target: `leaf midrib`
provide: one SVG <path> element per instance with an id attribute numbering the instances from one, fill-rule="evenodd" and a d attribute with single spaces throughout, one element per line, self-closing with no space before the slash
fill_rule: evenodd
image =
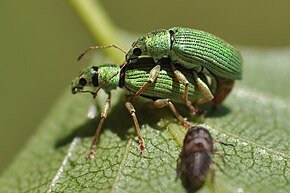
<path id="1" fill-rule="evenodd" d="M 129 150 L 131 145 L 131 142 L 133 137 L 131 134 L 128 138 L 127 144 L 126 145 L 124 154 L 122 159 L 119 165 L 117 173 L 115 179 L 112 184 L 112 189 L 111 187 L 110 193 L 114 193 L 116 191 L 114 191 L 116 187 L 117 184 L 122 172 L 122 169 L 126 160 L 126 158 L 127 158 L 129 154 Z"/>

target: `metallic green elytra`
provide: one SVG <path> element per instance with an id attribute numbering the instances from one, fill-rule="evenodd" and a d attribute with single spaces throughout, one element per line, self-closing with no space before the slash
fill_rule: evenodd
<path id="1" fill-rule="evenodd" d="M 133 61 L 141 55 L 148 55 L 154 58 L 156 63 L 164 56 L 169 56 L 172 62 L 186 68 L 195 70 L 197 72 L 205 71 L 204 68 L 214 75 L 224 78 L 234 80 L 241 79 L 242 75 L 242 58 L 239 52 L 232 46 L 221 39 L 209 33 L 203 31 L 179 27 L 174 27 L 168 30 L 164 29 L 153 31 L 141 37 L 131 45 L 133 46 L 126 55 L 126 61 Z"/>
<path id="2" fill-rule="evenodd" d="M 132 117 L 136 128 L 139 140 L 139 152 L 143 153 L 145 148 L 143 139 L 141 135 L 140 129 L 135 112 L 134 108 L 130 101 L 134 97 L 140 95 L 141 96 L 152 99 L 155 106 L 160 108 L 168 106 L 170 109 L 183 125 L 188 128 L 193 126 L 183 118 L 176 110 L 172 102 L 179 103 L 185 103 L 184 97 L 185 87 L 175 76 L 168 58 L 163 58 L 160 62 L 160 69 L 154 69 L 155 64 L 152 58 L 141 58 L 132 64 L 130 63 L 120 67 L 120 66 L 112 64 L 106 64 L 98 66 L 92 66 L 88 67 L 81 72 L 77 78 L 73 81 L 71 86 L 73 94 L 78 93 L 90 93 L 95 97 L 100 89 L 102 89 L 108 94 L 108 98 L 103 108 L 100 121 L 94 138 L 90 152 L 87 157 L 89 159 L 93 157 L 98 137 L 104 121 L 110 109 L 110 105 L 111 91 L 119 87 L 124 88 L 129 92 L 129 96 L 125 105 Z M 193 77 L 191 70 L 178 66 L 177 69 L 182 72 L 188 81 L 188 99 L 194 103 L 198 103 L 199 100 L 205 98 L 204 94 L 197 88 L 195 79 Z M 203 73 L 202 73 L 197 76 L 205 82 L 207 82 L 207 80 Z M 152 75 L 156 77 L 152 80 L 148 81 Z M 157 77 L 155 70 L 159 72 Z M 137 91 L 139 94 L 135 95 Z"/>
<path id="3" fill-rule="evenodd" d="M 167 98 L 174 102 L 179 103 L 184 103 L 183 97 L 185 90 L 185 86 L 178 81 L 174 75 L 173 71 L 169 63 L 171 62 L 167 59 L 163 59 L 160 64 L 161 68 L 158 77 L 155 82 L 148 86 L 140 95 L 141 96 L 149 98 Z M 150 71 L 155 65 L 152 59 L 145 61 L 143 57 L 143 61 L 137 63 L 137 65 L 133 64 L 130 64 L 125 67 L 125 76 L 124 87 L 133 93 L 135 93 L 147 82 Z M 205 98 L 204 94 L 197 89 L 196 83 L 194 79 L 190 70 L 179 68 L 178 69 L 182 69 L 183 73 L 189 82 L 188 89 L 188 99 L 193 102 L 197 101 L 197 100 Z M 202 79 L 206 80 L 203 74 L 198 74 Z"/>

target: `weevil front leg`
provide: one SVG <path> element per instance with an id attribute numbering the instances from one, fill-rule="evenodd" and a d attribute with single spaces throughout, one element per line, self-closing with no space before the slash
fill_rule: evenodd
<path id="1" fill-rule="evenodd" d="M 144 140 L 141 134 L 140 128 L 137 118 L 135 111 L 136 112 L 133 105 L 131 104 L 133 103 L 127 102 L 126 101 L 125 105 L 131 116 L 132 116 L 135 127 L 139 141 L 138 152 L 139 150 L 140 154 L 143 154 L 145 150 Z"/>
<path id="2" fill-rule="evenodd" d="M 193 76 L 197 84 L 198 89 L 204 94 L 205 98 L 206 99 L 201 99 L 196 102 L 196 104 L 201 104 L 211 101 L 214 97 L 207 85 L 198 77 L 196 72 L 195 71 L 191 71 L 193 72 Z"/>
<path id="3" fill-rule="evenodd" d="M 110 109 L 111 103 L 111 93 L 109 93 L 108 97 L 103 107 L 101 115 L 101 119 L 100 120 L 94 137 L 92 143 L 90 150 L 86 158 L 88 160 L 94 158 L 94 155 L 97 144 L 101 129 L 103 125 L 104 121 L 107 117 L 107 115 Z"/>
<path id="4" fill-rule="evenodd" d="M 150 84 L 154 83 L 160 72 L 161 67 L 160 65 L 156 65 L 155 67 L 150 70 L 149 77 L 146 83 L 137 91 L 133 97 L 139 96 Z"/>
<path id="5" fill-rule="evenodd" d="M 178 70 L 176 68 L 173 63 L 171 63 L 171 67 L 173 71 L 175 76 L 181 84 L 182 83 L 185 87 L 183 98 L 183 100 L 184 100 L 186 104 L 189 109 L 191 115 L 194 117 L 196 113 L 196 109 L 188 99 L 188 88 L 189 82 L 185 76 Z"/>
<path id="6" fill-rule="evenodd" d="M 170 99 L 159 99 L 153 102 L 154 105 L 159 108 L 164 108 L 162 107 L 168 106 L 173 113 L 176 117 L 185 127 L 189 129 L 190 128 L 194 125 L 191 124 L 177 112 L 176 108 L 175 108 Z"/>

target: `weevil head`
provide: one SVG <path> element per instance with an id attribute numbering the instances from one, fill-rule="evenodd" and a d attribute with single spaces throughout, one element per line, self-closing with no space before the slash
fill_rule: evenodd
<path id="1" fill-rule="evenodd" d="M 156 62 L 160 60 L 161 58 L 169 53 L 171 46 L 171 38 L 170 34 L 168 30 L 157 30 L 149 33 L 141 37 L 136 41 L 132 44 L 132 48 L 129 51 L 126 56 L 126 61 L 131 62 L 132 60 L 132 62 L 136 61 L 139 56 L 144 55 L 148 55 L 152 57 L 153 57 L 154 61 Z"/>
<path id="2" fill-rule="evenodd" d="M 80 93 L 91 93 L 94 97 L 96 96 L 98 91 L 102 88 L 105 92 L 109 92 L 113 89 L 117 88 L 119 84 L 119 76 L 120 70 L 119 72 L 120 67 L 112 64 L 103 64 L 105 65 L 97 66 L 91 66 L 86 68 L 82 71 L 80 72 L 79 76 L 72 81 L 71 86 L 72 92 L 73 94 Z"/>

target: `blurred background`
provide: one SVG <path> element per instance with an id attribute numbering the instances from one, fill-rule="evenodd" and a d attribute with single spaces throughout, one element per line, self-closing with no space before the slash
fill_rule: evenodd
<path id="1" fill-rule="evenodd" d="M 1 0 L 0 5 L 0 78 L 1 86 L 0 115 L 1 119 L 0 138 L 0 175 L 18 153 L 35 131 L 56 100 L 70 85 L 71 80 L 76 76 L 80 68 L 79 64 L 76 60 L 77 56 L 90 45 L 97 44 L 86 29 L 68 1 L 51 0 L 47 1 L 15 1 Z M 273 2 L 269 0 L 252 1 L 248 0 L 238 1 L 226 0 L 218 1 L 196 1 L 192 0 L 174 1 L 159 1 L 153 0 L 139 1 L 133 0 L 117 1 L 110 1 L 102 0 L 101 3 L 106 11 L 117 27 L 130 32 L 143 34 L 155 29 L 182 26 L 203 30 L 214 34 L 233 44 L 241 46 L 270 47 L 284 47 L 290 45 L 290 1 L 282 0 Z M 129 47 L 133 42 L 128 42 Z"/>

